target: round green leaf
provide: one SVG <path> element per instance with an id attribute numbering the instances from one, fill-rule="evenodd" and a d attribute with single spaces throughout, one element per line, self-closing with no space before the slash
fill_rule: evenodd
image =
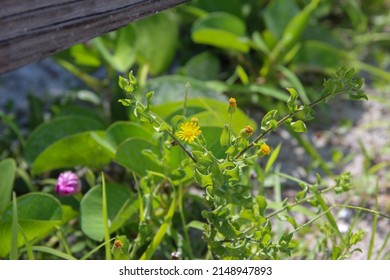
<path id="1" fill-rule="evenodd" d="M 112 151 L 98 140 L 105 137 L 104 132 L 98 131 L 93 132 L 84 132 L 64 138 L 47 147 L 43 152 L 39 154 L 35 161 L 33 162 L 32 171 L 35 174 L 44 172 L 49 170 L 63 168 L 70 168 L 79 165 L 92 167 L 93 168 L 102 167 L 109 163 L 113 156 Z"/>
<path id="2" fill-rule="evenodd" d="M 118 148 L 115 159 L 118 163 L 127 168 L 141 177 L 146 175 L 148 170 L 152 171 L 161 172 L 163 168 L 155 161 L 161 156 L 157 147 L 151 142 L 147 140 L 139 138 L 131 138 L 121 144 Z M 153 154 L 155 155 L 153 160 Z"/>
<path id="3" fill-rule="evenodd" d="M 41 125 L 35 129 L 28 139 L 25 146 L 25 157 L 29 162 L 33 162 L 41 152 L 42 152 L 49 146 L 55 142 L 65 137 L 78 133 L 90 130 L 97 130 L 104 129 L 102 123 L 94 119 L 80 116 L 64 116 L 56 118 L 49 122 Z"/>
<path id="4" fill-rule="evenodd" d="M 81 224 L 82 231 L 90 238 L 97 241 L 103 241 L 104 229 L 102 206 L 102 186 L 95 186 L 85 194 L 80 204 Z M 124 186 L 115 184 L 106 184 L 107 209 L 110 228 L 110 232 L 118 229 L 138 208 L 130 203 L 134 201 L 134 197 L 131 193 L 130 189 Z M 115 223 L 113 224 L 114 219 Z"/>
<path id="5" fill-rule="evenodd" d="M 245 23 L 239 18 L 227 13 L 217 12 L 215 13 L 211 13 L 204 17 L 199 18 L 194 24 L 192 30 L 192 39 L 197 43 L 212 45 L 212 46 L 243 52 L 249 52 L 250 47 L 248 38 L 245 37 L 246 33 Z"/>
<path id="6" fill-rule="evenodd" d="M 51 195 L 42 193 L 32 193 L 22 196 L 17 199 L 18 217 L 18 223 L 20 227 L 18 238 L 18 248 L 26 243 L 21 231 L 22 230 L 28 241 L 36 241 L 49 235 L 56 227 L 62 223 L 62 210 L 59 201 Z M 4 257 L 9 253 L 12 236 L 11 237 L 12 232 L 11 228 L 12 222 L 12 208 L 10 205 L 5 212 L 4 212 L 0 221 L 0 257 Z"/>
<path id="7" fill-rule="evenodd" d="M 220 72 L 220 65 L 219 60 L 216 56 L 211 53 L 207 52 L 203 52 L 191 58 L 186 64 L 183 70 L 183 74 L 187 76 L 206 81 L 209 80 L 217 80 L 219 76 Z"/>
<path id="8" fill-rule="evenodd" d="M 116 149 L 121 143 L 130 138 L 135 137 L 148 139 L 152 139 L 153 134 L 143 126 L 137 123 L 131 122 L 121 121 L 117 121 L 108 128 L 106 132 L 106 138 L 111 145 Z"/>
<path id="9" fill-rule="evenodd" d="M 291 127 L 295 132 L 302 133 L 307 132 L 307 130 L 306 126 L 304 122 L 300 120 L 299 120 L 295 122 L 293 122 L 291 123 Z"/>
<path id="10" fill-rule="evenodd" d="M 223 94 L 222 90 L 216 90 L 214 89 L 203 81 L 189 77 L 173 75 L 168 76 L 163 76 L 156 78 L 148 80 L 145 91 L 155 91 L 156 93 L 153 98 L 152 103 L 155 104 L 161 104 L 172 101 L 184 100 L 184 94 L 187 82 L 190 84 L 189 94 L 188 98 L 205 97 L 212 98 L 220 100 L 227 100 Z M 183 101 L 182 103 L 181 103 L 183 108 Z M 152 109 L 154 110 L 154 106 Z"/>
<path id="11" fill-rule="evenodd" d="M 136 35 L 137 39 L 135 42 L 135 48 L 137 55 L 137 59 L 140 64 L 149 64 L 151 74 L 156 75 L 162 72 L 168 68 L 176 54 L 176 49 L 178 40 L 179 26 L 173 13 L 165 12 L 137 21 L 135 24 Z"/>
<path id="12" fill-rule="evenodd" d="M 11 199 L 11 193 L 13 188 L 13 184 L 16 170 L 16 165 L 14 160 L 9 158 L 4 160 L 0 162 L 0 215 L 7 206 Z"/>

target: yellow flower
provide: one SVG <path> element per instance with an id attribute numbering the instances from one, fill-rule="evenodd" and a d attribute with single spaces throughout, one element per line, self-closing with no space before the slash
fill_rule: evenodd
<path id="1" fill-rule="evenodd" d="M 181 124 L 180 131 L 177 132 L 176 135 L 178 138 L 187 142 L 190 144 L 201 134 L 201 131 L 197 123 L 193 122 L 188 122 Z"/>
<path id="2" fill-rule="evenodd" d="M 260 147 L 260 150 L 263 155 L 269 155 L 271 150 L 269 146 L 267 144 L 263 143 Z"/>

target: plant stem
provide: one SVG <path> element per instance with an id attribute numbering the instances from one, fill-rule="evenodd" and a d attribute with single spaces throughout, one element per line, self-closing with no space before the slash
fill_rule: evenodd
<path id="1" fill-rule="evenodd" d="M 232 121 L 233 113 L 230 113 L 229 127 L 228 132 L 228 146 L 232 145 L 231 144 L 231 137 L 232 125 Z"/>
<path id="2" fill-rule="evenodd" d="M 318 202 L 322 209 L 326 214 L 326 219 L 327 217 L 328 221 L 333 228 L 344 245 L 345 243 L 345 241 L 343 236 L 338 227 L 337 223 L 334 218 L 331 212 L 330 213 L 330 209 L 334 207 L 333 205 L 331 208 L 328 207 L 320 193 L 316 197 Z"/>
<path id="3" fill-rule="evenodd" d="M 107 202 L 106 190 L 106 186 L 104 177 L 104 173 L 102 173 L 102 205 L 104 232 L 105 246 L 106 260 L 111 260 L 111 256 L 110 241 L 109 243 L 110 238 L 108 221 Z"/>
<path id="4" fill-rule="evenodd" d="M 292 208 L 304 202 L 306 202 L 314 198 L 320 194 L 326 193 L 327 192 L 332 190 L 337 186 L 333 186 L 323 190 L 316 194 L 314 194 L 303 199 L 295 202 L 289 205 L 287 205 L 278 210 L 273 212 L 266 216 L 265 217 L 266 219 L 270 219 L 271 218 L 288 209 L 288 208 Z"/>
<path id="5" fill-rule="evenodd" d="M 304 106 L 302 106 L 293 112 L 290 113 L 285 116 L 278 121 L 277 122 L 277 128 L 289 119 L 306 109 L 311 108 L 317 105 L 323 101 L 327 99 L 332 95 L 336 95 L 341 93 L 345 91 L 340 91 L 342 92 L 330 93 L 324 95 L 315 101 L 308 105 Z M 258 142 L 268 134 L 274 130 L 276 129 L 271 127 L 265 130 L 259 135 L 249 144 L 238 154 L 234 158 L 237 159 L 250 149 L 255 146 L 256 143 Z"/>
<path id="6" fill-rule="evenodd" d="M 190 87 L 190 83 L 188 82 L 187 81 L 185 88 L 184 102 L 183 107 L 183 114 L 186 118 L 187 112 L 187 103 L 189 92 Z"/>
<path id="7" fill-rule="evenodd" d="M 378 215 L 374 215 L 372 225 L 371 233 L 371 237 L 369 245 L 369 251 L 368 249 L 367 259 L 370 260 L 372 256 L 373 252 L 373 248 L 375 243 L 375 237 L 377 230 L 377 223 Z M 379 207 L 378 197 L 379 195 L 379 178 L 377 178 L 376 188 L 375 201 L 375 211 L 378 211 Z"/>
<path id="8" fill-rule="evenodd" d="M 198 162 L 196 160 L 190 151 L 188 151 L 175 135 L 168 129 L 164 131 L 180 146 L 180 147 L 191 159 L 194 163 Z M 152 120 L 157 126 L 161 126 L 164 121 L 160 119 L 160 117 L 147 110 L 146 109 L 146 108 L 142 103 L 138 101 L 138 99 L 134 96 L 135 99 L 138 105 L 149 114 Z"/>
<path id="9" fill-rule="evenodd" d="M 181 184 L 178 188 L 178 204 L 181 219 L 183 228 L 183 232 L 185 248 L 187 252 L 189 258 L 192 260 L 194 259 L 193 256 L 191 244 L 190 239 L 188 233 L 188 227 L 187 229 L 185 218 L 183 206 L 183 187 Z"/>

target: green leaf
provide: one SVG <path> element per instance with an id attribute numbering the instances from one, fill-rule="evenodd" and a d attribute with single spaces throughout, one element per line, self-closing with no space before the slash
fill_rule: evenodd
<path id="1" fill-rule="evenodd" d="M 142 255 L 140 259 L 142 260 L 146 260 L 151 259 L 151 258 L 158 247 L 162 241 L 170 225 L 175 212 L 176 206 L 176 194 L 174 191 L 174 193 L 171 204 L 167 213 L 165 217 L 164 222 L 160 227 L 156 233 L 152 241 L 146 250 Z"/>
<path id="2" fill-rule="evenodd" d="M 279 65 L 278 70 L 282 73 L 286 80 L 285 82 L 287 82 L 289 87 L 293 87 L 299 94 L 300 99 L 302 100 L 304 104 L 310 104 L 310 101 L 307 95 L 305 88 L 296 73 L 286 67 Z"/>
<path id="3" fill-rule="evenodd" d="M 264 21 L 267 27 L 278 40 L 282 35 L 286 27 L 293 17 L 299 12 L 299 8 L 297 5 L 295 0 L 275 0 L 270 2 L 264 10 L 262 14 L 263 14 Z"/>
<path id="4" fill-rule="evenodd" d="M 203 231 L 205 226 L 206 226 L 206 224 L 202 222 L 195 220 L 193 221 L 192 221 L 185 226 L 188 228 L 192 228 L 197 229 L 201 231 Z"/>
<path id="5" fill-rule="evenodd" d="M 133 137 L 142 138 L 150 140 L 153 136 L 153 133 L 142 125 L 134 122 L 124 121 L 117 121 L 108 128 L 106 132 L 106 138 L 113 148 L 116 150 L 119 145 L 126 140 Z"/>
<path id="6" fill-rule="evenodd" d="M 261 128 L 262 130 L 266 130 L 271 127 L 273 127 L 273 125 L 269 125 L 272 120 L 274 120 L 277 113 L 277 110 L 272 110 L 268 112 L 267 113 L 263 118 L 261 122 Z"/>
<path id="7" fill-rule="evenodd" d="M 122 105 L 127 107 L 132 105 L 134 102 L 133 100 L 129 99 L 119 99 L 118 102 L 120 102 Z"/>
<path id="8" fill-rule="evenodd" d="M 265 172 L 266 174 L 268 173 L 275 162 L 279 154 L 281 146 L 281 144 L 279 144 L 271 154 L 268 160 L 265 168 Z"/>
<path id="9" fill-rule="evenodd" d="M 195 43 L 198 43 L 210 45 L 217 47 L 246 53 L 250 50 L 249 40 L 246 36 L 245 23 L 239 18 L 227 13 L 219 12 L 211 13 L 206 16 L 200 18 L 193 24 L 192 33 L 192 38 Z"/>
<path id="10" fill-rule="evenodd" d="M 96 49 L 100 52 L 103 58 L 109 63 L 111 67 L 118 71 L 122 73 L 127 72 L 132 65 L 134 64 L 135 60 L 136 52 L 134 51 L 134 47 L 136 40 L 136 31 L 132 25 L 127 25 L 127 26 L 109 34 L 110 36 L 105 36 L 97 37 L 92 40 L 92 43 Z"/>
<path id="11" fill-rule="evenodd" d="M 225 156 L 225 152 L 226 146 L 224 150 L 223 147 L 220 141 L 216 136 L 224 134 L 223 130 L 225 130 L 223 128 L 219 127 L 206 126 L 202 126 L 201 128 L 203 137 L 206 141 L 206 146 L 208 150 L 212 152 L 215 157 L 220 158 L 224 157 Z"/>
<path id="12" fill-rule="evenodd" d="M 288 95 L 283 91 L 273 85 L 267 84 L 262 85 L 254 84 L 250 84 L 246 87 L 243 87 L 242 92 L 253 92 L 258 93 L 265 96 L 269 96 L 278 100 L 285 101 L 289 100 L 288 99 Z"/>
<path id="13" fill-rule="evenodd" d="M 186 77 L 174 75 L 167 76 L 163 76 L 155 78 L 148 80 L 144 91 L 155 91 L 156 93 L 153 98 L 153 104 L 161 104 L 180 100 L 184 100 L 185 91 L 187 82 L 191 85 L 188 98 L 206 97 L 221 100 L 227 100 L 223 93 L 226 88 L 220 89 L 216 89 L 211 86 L 203 81 L 195 79 L 190 77 Z M 183 109 L 183 101 L 181 101 L 181 106 Z"/>
<path id="14" fill-rule="evenodd" d="M 202 174 L 197 168 L 195 171 L 195 175 L 194 177 L 197 182 L 198 183 L 204 188 L 206 188 L 210 186 L 212 187 L 214 183 L 213 180 L 213 175 L 212 173 L 206 174 Z"/>
<path id="15" fill-rule="evenodd" d="M 10 202 L 11 201 L 11 197 L 16 169 L 16 164 L 14 160 L 10 158 L 9 159 L 5 159 L 0 162 L 0 214 L 3 212 Z"/>
<path id="16" fill-rule="evenodd" d="M 137 198 L 131 193 L 129 188 L 121 185 L 107 183 L 106 186 L 107 206 L 108 218 L 110 227 L 109 228 L 110 234 L 119 228 L 134 214 L 137 209 L 133 203 Z M 81 230 L 90 238 L 97 241 L 103 241 L 104 231 L 102 205 L 102 186 L 95 186 L 84 195 L 80 204 L 81 222 Z"/>
<path id="17" fill-rule="evenodd" d="M 294 131 L 299 133 L 303 133 L 307 132 L 307 130 L 306 126 L 304 122 L 300 120 L 299 120 L 295 122 L 292 122 L 290 123 L 291 127 L 293 130 Z"/>
<path id="18" fill-rule="evenodd" d="M 95 121 L 99 121 L 104 128 L 107 121 L 107 117 L 103 115 L 103 113 L 99 110 L 91 110 L 90 106 L 79 105 L 75 103 L 70 103 L 63 105 L 59 105 L 53 108 L 54 110 L 55 108 L 56 118 L 68 116 L 69 117 L 76 117 L 76 116 L 90 119 L 94 119 Z"/>
<path id="19" fill-rule="evenodd" d="M 139 210 L 138 205 L 138 199 L 130 198 L 124 203 L 115 216 L 111 221 L 110 228 L 110 232 L 114 232 L 119 229 L 127 222 L 128 222 L 130 217 L 131 217 Z"/>
<path id="20" fill-rule="evenodd" d="M 104 125 L 100 122 L 94 119 L 80 116 L 65 116 L 61 117 L 58 117 L 47 123 L 42 124 L 33 131 L 27 140 L 24 153 L 26 158 L 28 162 L 32 163 L 38 156 L 41 153 L 48 147 L 57 141 L 62 139 L 68 136 L 87 131 L 92 130 L 99 130 L 104 129 Z"/>
<path id="21" fill-rule="evenodd" d="M 205 11 L 210 12 L 216 12 L 221 11 L 241 17 L 242 15 L 242 4 L 243 6 L 242 0 L 217 1 L 203 0 L 195 0 L 197 1 L 192 1 L 191 5 L 193 5 Z"/>
<path id="22" fill-rule="evenodd" d="M 297 42 L 300 38 L 308 23 L 311 15 L 318 5 L 321 0 L 312 0 L 305 8 L 298 13 L 290 20 L 283 33 L 281 38 L 275 47 L 272 51 L 271 56 L 271 61 L 274 61 L 284 56 Z"/>
<path id="23" fill-rule="evenodd" d="M 290 111 L 291 112 L 295 112 L 296 108 L 296 101 L 298 97 L 298 94 L 296 90 L 292 88 L 287 88 L 290 94 L 290 96 L 287 102 L 287 105 Z"/>
<path id="24" fill-rule="evenodd" d="M 74 46 L 69 49 L 70 53 L 74 60 L 75 64 L 83 66 L 96 67 L 96 68 L 100 66 L 101 64 L 101 60 L 99 56 L 98 51 L 90 47 L 86 44 L 79 44 Z"/>
<path id="25" fill-rule="evenodd" d="M 20 227 L 28 241 L 36 241 L 45 237 L 46 237 L 62 223 L 62 212 L 60 202 L 51 195 L 42 193 L 32 193 L 22 196 L 17 199 L 18 221 Z M 0 257 L 6 256 L 10 251 L 10 247 L 12 236 L 12 206 L 10 205 L 5 212 L 4 212 L 0 221 Z M 19 229 L 17 241 L 19 247 L 25 244 L 25 240 L 20 230 Z"/>
<path id="26" fill-rule="evenodd" d="M 261 216 L 264 216 L 265 215 L 265 211 L 267 207 L 267 203 L 265 198 L 264 197 L 259 195 L 260 196 L 256 196 L 256 200 L 259 207 L 259 212 Z"/>
<path id="27" fill-rule="evenodd" d="M 145 155 L 143 151 L 148 150 L 155 154 L 156 156 L 161 157 L 160 153 L 157 147 L 151 142 L 147 140 L 139 138 L 130 138 L 119 145 L 115 158 L 116 162 L 127 168 L 136 174 L 141 177 L 146 175 L 148 171 L 162 172 L 162 166 L 158 164 L 154 161 L 151 161 L 149 155 Z"/>
<path id="28" fill-rule="evenodd" d="M 349 96 L 350 99 L 353 100 L 358 100 L 362 99 L 368 101 L 368 97 L 367 96 L 362 90 L 357 90 L 359 91 L 350 91 L 348 92 Z"/>
<path id="29" fill-rule="evenodd" d="M 241 65 L 237 65 L 236 70 L 236 72 L 242 83 L 242 84 L 247 85 L 248 85 L 250 80 L 248 75 L 245 71 L 245 70 Z"/>
<path id="30" fill-rule="evenodd" d="M 364 239 L 364 238 L 366 234 L 367 233 L 363 230 L 361 229 L 359 230 L 353 234 L 352 235 L 350 238 L 350 241 L 349 241 L 351 245 L 355 245 Z M 375 217 L 377 217 L 376 215 Z M 368 259 L 370 259 L 369 257 Z"/>
<path id="31" fill-rule="evenodd" d="M 137 61 L 141 64 L 149 64 L 151 75 L 157 75 L 164 71 L 168 68 L 176 54 L 176 50 L 179 36 L 179 27 L 176 19 L 173 13 L 163 12 L 147 18 L 137 21 L 134 25 L 136 32 L 137 39 L 135 43 L 135 49 L 137 53 Z"/>
<path id="32" fill-rule="evenodd" d="M 331 45 L 324 42 L 313 40 L 304 41 L 301 48 L 294 58 L 293 63 L 300 67 L 313 68 L 317 71 L 328 72 L 332 72 L 336 70 L 338 66 L 347 63 L 348 54 L 341 49 Z"/>
<path id="33" fill-rule="evenodd" d="M 220 138 L 220 142 L 221 146 L 225 148 L 225 150 L 228 145 L 229 145 L 230 141 L 229 137 L 230 135 L 229 130 L 230 132 L 229 126 L 226 124 L 225 124 L 222 130 L 222 132 Z"/>
<path id="34" fill-rule="evenodd" d="M 240 181 L 240 170 L 239 166 L 233 166 L 235 165 L 228 167 L 227 167 L 222 170 L 224 175 L 225 175 L 230 185 L 236 183 Z"/>
<path id="35" fill-rule="evenodd" d="M 184 67 L 181 72 L 186 76 L 205 81 L 210 80 L 217 80 L 219 76 L 220 72 L 220 63 L 218 57 L 213 54 L 209 52 L 203 52 L 193 57 L 188 61 Z"/>
<path id="36" fill-rule="evenodd" d="M 102 167 L 108 164 L 113 157 L 112 151 L 106 146 L 101 144 L 98 140 L 100 137 L 104 139 L 105 133 L 101 131 L 95 131 L 93 132 L 89 131 L 66 137 L 49 146 L 41 153 L 38 156 L 33 163 L 32 168 L 32 172 L 36 174 L 55 169 L 73 167 L 79 165 L 84 166 L 88 166 L 92 168 Z"/>

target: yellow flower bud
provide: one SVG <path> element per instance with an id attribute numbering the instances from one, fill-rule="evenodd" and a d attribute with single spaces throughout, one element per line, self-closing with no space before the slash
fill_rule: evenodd
<path id="1" fill-rule="evenodd" d="M 234 98 L 230 98 L 229 101 L 229 106 L 228 111 L 231 115 L 232 114 L 235 112 L 237 105 L 236 99 Z"/>
<path id="2" fill-rule="evenodd" d="M 253 127 L 252 127 L 249 125 L 248 125 L 244 127 L 240 132 L 242 136 L 246 137 L 246 138 L 251 136 L 252 135 L 254 131 Z"/>
<path id="3" fill-rule="evenodd" d="M 266 144 L 264 142 L 260 147 L 261 152 L 265 155 L 269 155 L 271 151 L 270 147 Z"/>

